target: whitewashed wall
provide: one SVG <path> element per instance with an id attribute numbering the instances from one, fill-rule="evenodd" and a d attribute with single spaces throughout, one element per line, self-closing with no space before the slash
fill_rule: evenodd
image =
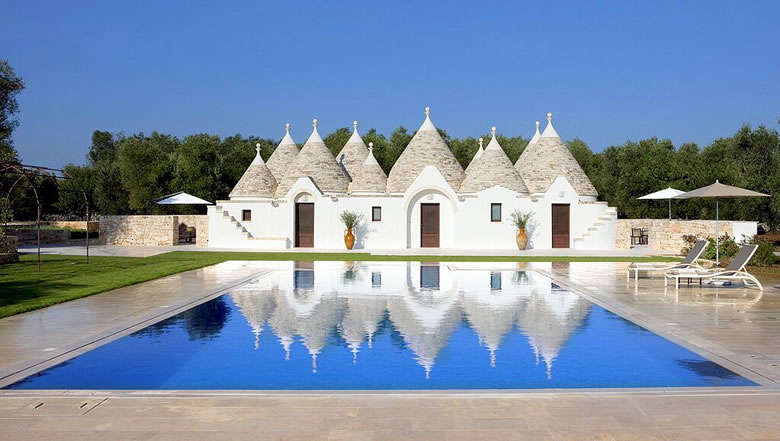
<path id="1" fill-rule="evenodd" d="M 595 223 L 607 207 L 600 203 L 580 203 L 580 198 L 564 177 L 558 178 L 544 195 L 523 196 L 502 187 L 493 187 L 471 195 L 460 196 L 452 190 L 435 167 L 427 166 L 403 195 L 371 194 L 342 195 L 335 197 L 323 195 L 310 178 L 301 178 L 294 184 L 289 193 L 275 203 L 270 199 L 220 201 L 217 206 L 209 208 L 209 244 L 213 247 L 254 249 L 284 249 L 294 246 L 294 216 L 295 202 L 314 202 L 314 248 L 326 250 L 344 250 L 344 227 L 339 218 L 340 213 L 346 210 L 359 211 L 365 219 L 356 233 L 355 250 L 420 248 L 420 204 L 437 202 L 440 206 L 440 248 L 516 250 L 515 231 L 509 215 L 516 210 L 533 212 L 534 216 L 528 229 L 529 249 L 546 249 L 551 247 L 551 216 L 553 203 L 570 204 L 570 235 L 572 242 Z M 613 222 L 599 229 L 589 243 L 595 248 L 605 249 L 615 247 Z M 251 233 L 254 239 L 247 239 L 233 223 L 223 217 L 222 211 L 226 211 Z M 491 222 L 490 209 L 492 203 L 502 203 L 502 217 L 500 222 Z M 382 207 L 382 220 L 377 222 L 371 220 L 373 206 Z M 243 222 L 241 212 L 246 209 L 252 210 L 252 221 Z"/>

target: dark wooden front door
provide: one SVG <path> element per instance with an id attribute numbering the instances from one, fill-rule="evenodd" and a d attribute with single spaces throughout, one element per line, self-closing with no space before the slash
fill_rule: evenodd
<path id="1" fill-rule="evenodd" d="M 570 206 L 567 204 L 552 204 L 552 248 L 570 248 Z"/>
<path id="2" fill-rule="evenodd" d="M 440 241 L 440 219 L 439 204 L 421 204 L 421 247 L 439 247 Z"/>
<path id="3" fill-rule="evenodd" d="M 295 247 L 314 247 L 314 203 L 295 203 Z"/>

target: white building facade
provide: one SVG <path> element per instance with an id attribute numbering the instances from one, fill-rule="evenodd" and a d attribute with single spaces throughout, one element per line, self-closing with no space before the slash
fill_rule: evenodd
<path id="1" fill-rule="evenodd" d="M 499 144 L 493 127 L 493 136 L 485 149 L 481 145 L 465 172 L 440 136 L 427 109 L 425 120 L 387 176 L 358 133 L 356 121 L 353 134 L 335 159 L 318 134 L 316 120 L 311 134 L 300 151 L 288 131 L 266 164 L 259 153 L 231 193 L 229 199 L 208 208 L 210 247 L 245 249 L 313 248 L 327 250 L 344 249 L 345 228 L 339 215 L 346 210 L 361 212 L 363 219 L 356 231 L 355 249 L 384 250 L 436 247 L 452 249 L 517 249 L 511 213 L 515 211 L 534 213 L 527 231 L 529 249 L 569 248 L 586 249 L 613 249 L 615 242 L 616 210 L 597 200 L 597 192 L 553 127 L 550 113 L 546 129 L 540 134 L 538 121 L 535 134 L 516 163 L 512 164 Z"/>

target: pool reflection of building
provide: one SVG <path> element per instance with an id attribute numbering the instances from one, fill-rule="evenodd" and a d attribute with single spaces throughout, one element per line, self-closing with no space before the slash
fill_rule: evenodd
<path id="1" fill-rule="evenodd" d="M 523 333 L 538 362 L 545 362 L 547 375 L 550 379 L 554 362 L 570 337 L 585 322 L 591 304 L 579 296 L 557 287 L 549 279 L 531 272 L 512 270 L 499 271 L 454 265 L 425 264 L 316 262 L 305 267 L 296 267 L 294 263 L 279 262 L 273 273 L 235 290 L 231 295 L 255 336 L 254 345 L 258 349 L 260 334 L 267 323 L 284 349 L 286 360 L 290 357 L 291 346 L 298 338 L 311 356 L 313 372 L 317 373 L 317 356 L 334 334 L 342 337 L 356 364 L 360 350 L 371 350 L 375 333 L 387 317 L 428 377 L 441 351 L 446 346 L 453 332 L 465 318 L 478 336 L 480 345 L 485 348 L 487 361 L 492 368 L 497 365 L 502 341 L 513 329 Z"/>

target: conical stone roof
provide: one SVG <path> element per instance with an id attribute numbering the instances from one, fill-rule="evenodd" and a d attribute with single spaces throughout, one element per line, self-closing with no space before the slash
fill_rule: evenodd
<path id="1" fill-rule="evenodd" d="M 483 148 L 483 138 L 479 138 L 479 147 L 477 151 L 475 153 L 472 159 L 465 170 L 465 172 L 468 176 L 469 170 L 470 170 L 472 166 L 483 153 L 484 149 Z"/>
<path id="2" fill-rule="evenodd" d="M 276 180 L 263 160 L 260 154 L 260 143 L 256 144 L 256 156 L 229 195 L 230 198 L 243 197 L 273 197 L 277 184 Z"/>
<path id="3" fill-rule="evenodd" d="M 546 128 L 536 141 L 528 145 L 518 159 L 515 167 L 532 193 L 545 193 L 558 176 L 564 176 L 580 196 L 597 196 L 598 194 L 595 188 L 576 160 L 553 127 L 551 122 L 552 114 L 548 113 L 548 124 Z"/>
<path id="4" fill-rule="evenodd" d="M 472 163 L 460 188 L 460 192 L 477 192 L 495 186 L 500 186 L 519 193 L 528 193 L 528 190 L 519 173 L 515 168 L 499 144 L 496 137 L 496 128 L 492 127 L 492 139 L 482 154 Z"/>
<path id="5" fill-rule="evenodd" d="M 368 149 L 358 133 L 358 121 L 353 121 L 354 130 L 351 136 L 340 152 L 336 156 L 337 162 L 343 162 L 343 164 L 349 174 L 353 179 L 368 155 Z"/>
<path id="6" fill-rule="evenodd" d="M 426 166 L 431 165 L 436 167 L 453 189 L 458 189 L 465 176 L 464 171 L 446 144 L 429 118 L 430 108 L 426 107 L 426 119 L 400 156 L 391 170 L 388 179 L 387 191 L 391 193 L 404 193 Z"/>
<path id="7" fill-rule="evenodd" d="M 269 158 L 267 165 L 277 182 L 281 181 L 288 166 L 292 164 L 299 151 L 297 146 L 290 134 L 290 123 L 285 124 L 286 133 L 280 143 Z"/>
<path id="8" fill-rule="evenodd" d="M 385 193 L 387 186 L 387 176 L 373 155 L 373 143 L 369 143 L 368 155 L 353 175 L 353 179 L 350 188 L 350 192 L 378 192 Z"/>
<path id="9" fill-rule="evenodd" d="M 284 196 L 292 187 L 298 178 L 307 176 L 313 179 L 315 183 L 323 192 L 338 193 L 343 193 L 347 192 L 348 181 L 341 168 L 321 138 L 317 130 L 317 120 L 313 119 L 313 131 L 301 150 L 289 166 L 277 189 L 277 196 Z"/>

